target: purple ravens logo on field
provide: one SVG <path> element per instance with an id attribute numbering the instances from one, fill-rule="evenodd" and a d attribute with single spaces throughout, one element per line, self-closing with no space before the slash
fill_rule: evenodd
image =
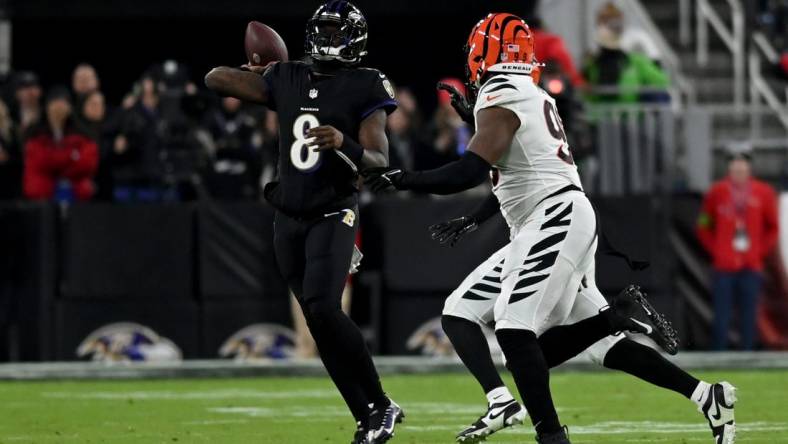
<path id="1" fill-rule="evenodd" d="M 296 333 L 292 330 L 281 325 L 260 323 L 247 326 L 234 334 L 224 342 L 219 351 L 220 356 L 226 358 L 232 358 L 237 361 L 248 361 L 272 359 L 288 359 L 295 356 Z"/>
<path id="2" fill-rule="evenodd" d="M 143 325 L 131 322 L 121 322 L 107 325 L 100 328 L 91 333 L 78 347 L 77 354 L 80 358 L 90 357 L 90 360 L 110 363 L 117 362 L 176 362 L 182 360 L 182 353 L 178 346 L 168 339 L 159 335 L 150 328 Z"/>
<path id="3" fill-rule="evenodd" d="M 423 355 L 432 356 L 452 356 L 454 353 L 454 349 L 449 339 L 444 332 L 441 325 L 441 319 L 438 317 L 430 320 L 421 325 L 408 339 L 406 345 L 409 350 L 418 352 Z"/>

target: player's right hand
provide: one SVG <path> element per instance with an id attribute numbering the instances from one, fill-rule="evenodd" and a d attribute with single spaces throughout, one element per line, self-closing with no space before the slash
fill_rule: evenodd
<path id="1" fill-rule="evenodd" d="M 448 244 L 453 247 L 465 235 L 474 231 L 478 228 L 478 224 L 474 218 L 470 217 L 460 217 L 449 221 L 436 224 L 429 227 L 432 239 L 442 244 Z"/>
<path id="2" fill-rule="evenodd" d="M 264 66 L 248 64 L 241 65 L 240 69 L 246 71 L 253 72 L 262 75 L 270 67 L 274 64 L 279 62 L 273 61 Z"/>
<path id="3" fill-rule="evenodd" d="M 451 96 L 451 105 L 457 112 L 462 119 L 464 121 L 473 127 L 475 124 L 475 120 L 473 112 L 473 105 L 468 100 L 465 95 L 450 84 L 439 82 L 437 85 L 437 89 L 446 91 Z"/>

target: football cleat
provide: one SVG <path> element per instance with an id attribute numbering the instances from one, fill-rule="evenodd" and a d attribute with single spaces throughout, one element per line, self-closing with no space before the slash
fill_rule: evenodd
<path id="1" fill-rule="evenodd" d="M 456 441 L 462 443 L 476 443 L 484 441 L 490 435 L 504 428 L 523 423 L 524 420 L 527 415 L 526 411 L 515 399 L 508 401 L 489 405 L 487 412 L 483 415 L 473 424 L 460 432 L 456 437 Z"/>
<path id="2" fill-rule="evenodd" d="M 367 438 L 368 434 L 368 430 L 360 424 L 362 423 L 358 421 L 357 428 L 353 439 L 350 444 L 370 444 Z"/>
<path id="3" fill-rule="evenodd" d="M 394 436 L 394 431 L 396 424 L 401 423 L 405 416 L 404 412 L 393 400 L 389 399 L 389 405 L 384 408 L 379 408 L 375 407 L 370 414 L 370 418 L 369 422 L 370 426 L 367 437 L 369 444 L 381 444 L 386 442 Z"/>
<path id="4" fill-rule="evenodd" d="M 627 319 L 630 325 L 621 327 L 622 329 L 645 334 L 652 339 L 663 349 L 672 356 L 678 352 L 678 334 L 664 315 L 657 312 L 647 300 L 643 291 L 637 285 L 630 285 L 619 294 L 611 299 L 610 306 L 615 313 Z"/>
<path id="5" fill-rule="evenodd" d="M 568 437 L 568 430 L 565 425 L 562 429 L 556 432 L 548 434 L 541 434 L 536 437 L 536 442 L 539 444 L 571 444 Z"/>
<path id="6" fill-rule="evenodd" d="M 699 411 L 704 415 L 708 422 L 715 440 L 714 444 L 733 444 L 735 441 L 735 429 L 734 404 L 736 401 L 736 388 L 727 382 L 712 384 L 704 395 Z"/>

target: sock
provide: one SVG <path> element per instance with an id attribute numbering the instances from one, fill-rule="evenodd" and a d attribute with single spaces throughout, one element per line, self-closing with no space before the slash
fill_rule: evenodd
<path id="1" fill-rule="evenodd" d="M 576 356 L 601 339 L 611 334 L 611 325 L 605 314 L 609 309 L 599 314 L 570 325 L 557 326 L 549 329 L 538 338 L 539 344 L 549 368 L 557 366 Z"/>
<path id="2" fill-rule="evenodd" d="M 492 359 L 487 340 L 478 324 L 459 317 L 444 315 L 442 319 L 442 327 L 452 343 L 458 356 L 478 382 L 486 394 L 504 385 Z"/>
<path id="3" fill-rule="evenodd" d="M 690 398 L 698 407 L 698 408 L 702 408 L 706 400 L 706 396 L 709 391 L 712 385 L 704 381 L 700 381 L 693 391 Z"/>
<path id="4" fill-rule="evenodd" d="M 490 391 L 486 393 L 487 400 L 489 405 L 505 402 L 508 402 L 514 399 L 506 386 L 501 386 Z"/>
<path id="5" fill-rule="evenodd" d="M 560 424 L 551 395 L 549 385 L 549 369 L 535 334 L 531 331 L 514 329 L 502 329 L 496 331 L 496 335 L 507 360 L 507 365 L 513 376 L 519 392 L 538 434 L 542 435 L 556 432 L 562 429 Z"/>
<path id="6" fill-rule="evenodd" d="M 609 368 L 623 371 L 650 383 L 679 393 L 690 399 L 701 382 L 666 359 L 659 353 L 653 349 L 628 339 L 622 339 L 609 350 L 604 359 L 604 366 Z"/>

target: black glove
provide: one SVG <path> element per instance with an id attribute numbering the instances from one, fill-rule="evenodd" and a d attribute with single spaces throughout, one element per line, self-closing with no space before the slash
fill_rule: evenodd
<path id="1" fill-rule="evenodd" d="M 361 173 L 364 178 L 364 183 L 371 188 L 373 192 L 377 193 L 385 191 L 390 191 L 394 189 L 401 189 L 401 180 L 405 173 L 399 169 L 393 169 L 390 167 L 378 167 L 365 170 Z"/>
<path id="2" fill-rule="evenodd" d="M 475 120 L 473 110 L 473 105 L 468 100 L 464 94 L 459 91 L 453 86 L 443 82 L 439 82 L 437 86 L 438 90 L 443 90 L 450 94 L 451 98 L 451 104 L 462 119 L 472 127 L 475 127 Z"/>
<path id="3" fill-rule="evenodd" d="M 460 217 L 449 221 L 436 224 L 429 227 L 432 239 L 437 241 L 442 244 L 448 243 L 453 247 L 463 236 L 476 230 L 479 226 L 476 220 L 471 217 Z"/>

